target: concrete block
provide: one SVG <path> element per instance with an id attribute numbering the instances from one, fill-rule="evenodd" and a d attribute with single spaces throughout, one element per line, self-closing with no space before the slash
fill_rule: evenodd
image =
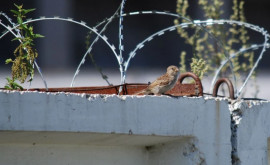
<path id="1" fill-rule="evenodd" d="M 58 93 L 20 92 L 14 92 L 0 91 L 0 153 L 0 164 L 37 164 L 41 165 L 46 164 L 98 164 L 106 164 L 110 165 L 119 164 L 131 165 L 136 164 L 158 164 L 162 165 L 191 164 L 222 164 L 226 165 L 231 164 L 231 145 L 230 112 L 228 108 L 228 104 L 226 100 L 213 99 L 201 97 L 197 98 L 158 96 L 127 96 L 105 95 L 93 95 Z"/>
<path id="2" fill-rule="evenodd" d="M 266 101 L 240 101 L 232 105 L 233 119 L 233 127 L 234 127 L 233 131 L 234 145 L 233 143 L 234 149 L 234 164 L 248 165 L 252 165 L 256 164 L 265 165 L 269 164 L 269 148 L 270 126 L 270 103 Z"/>

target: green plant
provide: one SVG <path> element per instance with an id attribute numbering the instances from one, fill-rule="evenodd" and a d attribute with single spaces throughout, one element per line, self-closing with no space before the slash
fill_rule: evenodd
<path id="1" fill-rule="evenodd" d="M 7 84 L 5 85 L 5 89 L 12 90 L 23 90 L 23 87 L 19 85 L 19 84 L 14 81 L 14 79 L 10 79 L 8 76 L 6 79 L 7 80 Z"/>
<path id="2" fill-rule="evenodd" d="M 4 87 L 7 89 L 22 89 L 22 87 L 17 87 L 19 86 L 15 81 L 19 79 L 20 83 L 24 83 L 29 75 L 29 77 L 30 77 L 28 81 L 32 81 L 33 80 L 34 72 L 34 62 L 38 55 L 38 54 L 35 48 L 33 48 L 34 44 L 34 39 L 43 37 L 45 37 L 39 34 L 35 34 L 33 31 L 33 27 L 28 25 L 28 24 L 23 23 L 27 13 L 34 11 L 36 9 L 23 9 L 23 5 L 18 5 L 14 4 L 17 9 L 18 10 L 11 10 L 11 11 L 17 19 L 18 26 L 17 29 L 19 30 L 20 34 L 15 38 L 11 41 L 19 40 L 20 42 L 19 46 L 15 49 L 14 54 L 15 58 L 14 60 L 10 59 L 6 59 L 6 64 L 12 63 L 12 79 L 8 78 L 7 77 L 8 85 Z"/>
<path id="3" fill-rule="evenodd" d="M 206 65 L 206 61 L 202 59 L 200 59 L 192 58 L 192 62 L 190 63 L 191 69 L 191 71 L 195 74 L 196 74 L 201 80 L 204 74 L 205 73 L 206 73 L 208 69 L 208 65 Z"/>
<path id="4" fill-rule="evenodd" d="M 193 26 L 190 28 L 194 31 L 189 31 L 182 28 L 178 28 L 177 31 L 180 37 L 184 38 L 186 43 L 192 47 L 193 56 L 191 66 L 190 64 L 191 71 L 199 71 L 200 78 L 202 78 L 204 74 L 215 71 L 220 64 L 225 58 L 225 54 L 224 49 L 219 49 L 217 43 L 209 40 L 209 34 L 200 29 Z M 247 31 L 244 26 L 240 27 L 235 25 L 233 25 L 227 29 L 224 25 L 212 25 L 205 28 L 210 32 L 223 43 L 227 43 L 224 46 L 225 50 L 231 54 L 237 51 L 237 47 L 241 46 L 243 47 L 247 47 L 249 38 Z M 205 19 L 219 19 L 223 18 L 224 11 L 223 11 L 222 7 L 224 4 L 222 0 L 198 0 L 198 4 L 204 14 Z M 234 71 L 239 78 L 241 72 L 245 72 L 253 67 L 254 63 L 254 55 L 251 51 L 251 53 L 245 53 L 242 57 L 240 61 L 238 56 L 232 60 L 234 67 Z M 244 0 L 233 0 L 232 13 L 230 19 L 244 22 L 246 21 L 244 13 Z M 177 7 L 176 12 L 180 14 L 185 17 L 190 18 L 187 12 L 189 5 L 188 0 L 177 0 Z M 180 59 L 181 59 L 180 66 L 180 70 L 186 71 L 185 59 L 186 53 L 181 52 Z M 184 19 L 176 19 L 174 22 L 176 25 L 181 23 L 188 22 Z M 225 75 L 227 71 L 228 65 L 221 71 L 221 76 Z M 198 70 L 198 66 L 202 67 Z"/>

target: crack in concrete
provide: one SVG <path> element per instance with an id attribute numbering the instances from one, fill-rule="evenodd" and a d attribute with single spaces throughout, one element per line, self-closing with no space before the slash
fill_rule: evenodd
<path id="1" fill-rule="evenodd" d="M 258 100 L 234 100 L 229 104 L 229 108 L 231 116 L 231 143 L 232 149 L 231 153 L 232 165 L 240 165 L 241 163 L 241 161 L 238 154 L 238 129 L 242 119 L 243 115 L 243 110 L 251 108 L 252 106 L 259 105 L 268 101 Z"/>

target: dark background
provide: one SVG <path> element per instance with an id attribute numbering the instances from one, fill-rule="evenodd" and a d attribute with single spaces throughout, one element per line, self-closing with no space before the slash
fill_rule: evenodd
<path id="1" fill-rule="evenodd" d="M 33 24 L 35 32 L 47 36 L 42 39 L 37 39 L 35 46 L 39 53 L 38 62 L 42 68 L 49 69 L 67 68 L 74 69 L 79 63 L 86 50 L 85 45 L 85 37 L 87 34 L 87 30 L 77 25 L 59 21 L 43 21 L 38 23 Z M 19 1 L 5 0 L 1 2 L 0 11 L 4 12 L 14 19 L 9 10 L 14 8 L 13 3 L 24 4 L 24 8 L 36 8 L 35 12 L 29 14 L 29 18 L 37 18 L 41 16 L 51 17 L 58 16 L 66 18 L 70 17 L 77 21 L 84 20 L 89 26 L 93 26 L 105 18 L 111 16 L 117 9 L 121 1 L 119 0 L 25 0 Z M 170 65 L 178 65 L 180 59 L 179 56 L 181 50 L 187 50 L 190 56 L 191 47 L 184 44 L 175 31 L 158 38 L 149 44 L 145 45 L 144 49 L 138 51 L 136 56 L 129 66 L 133 68 L 142 67 L 162 67 Z M 143 16 L 132 16 L 124 18 L 124 50 L 123 54 L 126 60 L 129 52 L 135 48 L 136 44 L 144 39 L 148 36 L 157 31 L 172 25 L 174 18 L 165 16 L 154 15 L 154 16 L 147 15 Z M 263 27 L 269 31 L 270 29 L 269 19 L 270 11 L 270 0 L 264 0 L 256 1 L 254 0 L 245 0 L 245 11 L 247 22 Z M 176 0 L 157 1 L 155 0 L 127 0 L 124 12 L 147 10 L 157 10 L 175 12 L 176 8 Z M 107 46 L 102 42 L 98 42 L 94 48 L 93 53 L 97 62 L 101 67 L 118 69 L 118 66 L 115 57 Z M 9 35 L 0 40 L 0 68 L 11 67 L 4 64 L 5 59 L 9 58 L 13 58 L 13 52 L 19 42 L 11 41 L 13 37 Z M 115 20 L 109 27 L 105 34 L 113 44 L 117 47 L 118 43 L 118 20 Z M 197 1 L 190 1 L 190 7 L 188 11 L 193 19 L 203 19 L 200 11 L 197 6 Z M 269 64 L 269 49 L 265 54 L 263 59 L 260 64 L 259 69 L 270 69 Z M 263 41 L 261 35 L 252 32 L 251 43 L 259 44 Z M 231 2 L 226 1 L 224 18 L 228 18 L 230 11 Z M 88 57 L 84 67 L 93 67 Z"/>

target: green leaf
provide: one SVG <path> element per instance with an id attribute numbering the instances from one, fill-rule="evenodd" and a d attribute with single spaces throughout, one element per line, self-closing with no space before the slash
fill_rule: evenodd
<path id="1" fill-rule="evenodd" d="M 6 77 L 6 79 L 8 82 L 9 84 L 12 80 L 8 77 Z"/>
<path id="2" fill-rule="evenodd" d="M 37 38 L 42 38 L 46 36 L 44 36 L 39 34 L 35 34 L 34 37 Z"/>
<path id="3" fill-rule="evenodd" d="M 24 88 L 23 87 L 19 85 L 18 87 L 20 90 L 24 90 Z"/>
<path id="4" fill-rule="evenodd" d="M 31 25 L 29 28 L 29 32 L 28 30 L 29 34 L 30 38 L 36 37 L 35 36 L 33 32 L 33 27 Z"/>
<path id="5" fill-rule="evenodd" d="M 31 37 L 32 35 L 31 34 L 31 30 L 30 32 L 29 28 L 24 28 L 26 36 L 25 34 L 25 37 Z"/>
<path id="6" fill-rule="evenodd" d="M 21 6 L 17 5 L 14 3 L 14 7 L 15 6 L 18 8 L 16 9 L 21 9 L 22 8 L 22 4 Z"/>
<path id="7" fill-rule="evenodd" d="M 23 55 L 22 58 L 23 59 L 27 59 L 28 55 L 27 53 Z"/>
<path id="8" fill-rule="evenodd" d="M 10 41 L 21 40 L 23 39 L 21 37 L 17 37 L 13 39 Z"/>
<path id="9" fill-rule="evenodd" d="M 28 27 L 27 24 L 21 24 L 20 27 L 22 30 L 28 31 Z"/>
<path id="10" fill-rule="evenodd" d="M 22 11 L 22 15 L 24 15 L 37 9 L 32 8 L 34 9 L 23 9 Z"/>
<path id="11" fill-rule="evenodd" d="M 10 64 L 8 63 L 13 62 L 13 60 L 9 58 L 10 59 L 6 59 L 5 64 Z"/>
<path id="12" fill-rule="evenodd" d="M 19 84 L 15 82 L 15 80 L 8 77 L 5 79 L 9 82 L 8 83 L 5 87 L 5 89 L 12 90 L 17 90 L 18 89 L 23 90 L 23 87 L 19 85 Z"/>
<path id="13" fill-rule="evenodd" d="M 17 21 L 20 25 L 21 23 L 22 25 L 23 21 L 21 17 L 17 17 Z"/>
<path id="14" fill-rule="evenodd" d="M 8 90 L 12 90 L 11 87 L 10 87 L 7 85 L 5 85 L 4 88 Z"/>
<path id="15" fill-rule="evenodd" d="M 34 45 L 33 41 L 29 41 L 31 40 L 23 42 L 23 47 L 32 46 Z"/>
<path id="16" fill-rule="evenodd" d="M 23 87 L 18 84 L 14 81 L 12 85 L 13 87 L 13 89 L 18 89 L 23 90 Z"/>
<path id="17" fill-rule="evenodd" d="M 17 15 L 21 14 L 18 12 L 19 11 L 14 10 L 10 10 L 11 12 Z"/>

